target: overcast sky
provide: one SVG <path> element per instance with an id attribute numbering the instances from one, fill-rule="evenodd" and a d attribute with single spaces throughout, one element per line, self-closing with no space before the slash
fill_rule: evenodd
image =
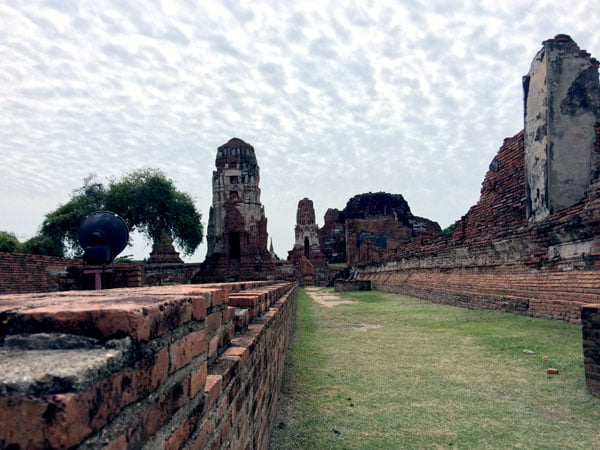
<path id="1" fill-rule="evenodd" d="M 349 198 L 358 193 L 382 191 L 403 194 L 415 215 L 431 218 L 444 227 L 459 219 L 477 201 L 485 172 L 505 137 L 514 136 L 523 126 L 521 79 L 544 40 L 565 32 L 594 56 L 600 57 L 600 8 L 597 1 L 463 1 L 453 0 L 381 1 L 158 1 L 0 0 L 0 230 L 15 232 L 22 241 L 34 235 L 45 214 L 64 202 L 92 171 L 103 181 L 143 167 L 159 168 L 175 181 L 177 187 L 193 196 L 206 224 L 212 195 L 211 179 L 217 147 L 237 136 L 254 146 L 261 172 L 262 201 L 276 252 L 283 258 L 293 246 L 297 203 L 305 196 L 313 200 L 319 226 L 328 207 L 343 208 Z M 138 236 L 133 247 L 123 253 L 143 257 L 151 251 Z M 189 260 L 203 261 L 206 251 L 205 245 Z"/>

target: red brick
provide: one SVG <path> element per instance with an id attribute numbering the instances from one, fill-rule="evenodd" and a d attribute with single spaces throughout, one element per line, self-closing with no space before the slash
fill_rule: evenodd
<path id="1" fill-rule="evenodd" d="M 206 318 L 207 310 L 207 301 L 206 297 L 202 296 L 196 296 L 192 298 L 193 311 L 192 309 L 192 317 L 196 320 L 202 320 Z"/>
<path id="2" fill-rule="evenodd" d="M 195 357 L 207 351 L 207 330 L 204 329 L 199 331 L 191 333 L 170 345 L 169 349 L 170 365 L 170 371 L 171 373 L 186 365 Z"/>
<path id="3" fill-rule="evenodd" d="M 225 310 L 223 312 L 223 320 L 222 318 L 223 323 L 227 323 L 232 321 L 235 314 L 235 307 L 230 306 Z"/>
<path id="4" fill-rule="evenodd" d="M 222 316 L 221 311 L 216 311 L 208 315 L 206 320 L 207 322 L 208 333 L 211 335 L 221 326 L 222 320 Z"/>
<path id="5" fill-rule="evenodd" d="M 229 347 L 224 353 L 223 355 L 226 356 L 235 357 L 239 357 L 240 359 L 240 363 L 242 364 L 246 361 L 247 357 L 248 359 L 249 351 L 247 347 Z"/>
<path id="6" fill-rule="evenodd" d="M 210 408 L 216 401 L 219 397 L 222 387 L 222 377 L 219 375 L 207 375 L 204 391 L 206 396 L 206 400 L 205 409 Z"/>
<path id="7" fill-rule="evenodd" d="M 196 439 L 192 444 L 191 448 L 194 450 L 204 450 L 208 443 L 209 437 L 214 433 L 215 421 L 213 417 L 201 425 L 201 430 Z"/>
<path id="8" fill-rule="evenodd" d="M 190 375 L 190 391 L 189 395 L 191 399 L 196 395 L 198 391 L 204 387 L 206 381 L 207 375 L 207 368 L 208 366 L 206 362 L 204 362 L 201 367 L 193 371 Z"/>

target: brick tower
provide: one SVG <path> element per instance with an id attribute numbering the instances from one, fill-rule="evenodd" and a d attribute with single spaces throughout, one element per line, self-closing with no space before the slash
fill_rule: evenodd
<path id="1" fill-rule="evenodd" d="M 298 202 L 297 217 L 297 222 L 295 228 L 295 241 L 294 248 L 288 252 L 288 260 L 295 264 L 298 279 L 302 281 L 304 285 L 317 284 L 321 284 L 327 281 L 326 272 L 327 265 L 324 254 L 321 251 L 318 233 L 318 228 L 315 221 L 315 213 L 312 200 L 305 198 Z"/>
<path id="2" fill-rule="evenodd" d="M 207 255 L 200 273 L 195 281 L 228 281 L 268 279 L 273 277 L 274 271 L 273 259 L 267 248 L 268 234 L 264 208 L 260 202 L 259 169 L 253 147 L 241 139 L 233 138 L 217 149 L 216 166 L 212 179 L 213 199 L 207 230 Z"/>

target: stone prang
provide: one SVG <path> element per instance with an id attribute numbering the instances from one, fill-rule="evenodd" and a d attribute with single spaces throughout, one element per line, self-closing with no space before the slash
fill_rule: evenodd
<path id="1" fill-rule="evenodd" d="M 233 138 L 217 149 L 216 169 L 213 173 L 213 203 L 210 209 L 207 231 L 207 255 L 202 269 L 194 281 L 221 281 L 258 280 L 272 278 L 274 269 L 272 257 L 267 248 L 268 239 L 266 218 L 264 208 L 260 201 L 259 168 L 253 147 L 239 138 Z"/>

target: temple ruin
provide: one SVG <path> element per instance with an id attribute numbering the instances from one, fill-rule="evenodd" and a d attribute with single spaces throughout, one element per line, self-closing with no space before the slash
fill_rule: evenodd
<path id="1" fill-rule="evenodd" d="M 313 202 L 306 197 L 298 202 L 297 217 L 295 229 L 295 243 L 293 249 L 288 252 L 288 260 L 294 265 L 297 278 L 302 280 L 304 285 L 323 284 L 327 282 L 327 267 L 325 255 L 321 251 L 321 247 L 315 217 Z"/>
<path id="2" fill-rule="evenodd" d="M 351 263 L 357 280 L 368 282 L 381 291 L 405 294 L 436 302 L 474 309 L 489 309 L 581 324 L 587 389 L 600 397 L 600 110 L 598 73 L 599 63 L 564 34 L 544 42 L 524 80 L 524 129 L 504 140 L 485 175 L 479 200 L 457 222 L 453 234 L 443 234 L 436 223 L 413 216 L 401 195 L 371 193 L 353 197 L 342 211 L 328 209 L 322 229 L 316 226 L 312 201 L 303 198 L 298 205 L 294 245 L 289 258 L 299 262 L 299 273 L 290 260 L 274 263 L 267 249 L 267 220 L 260 201 L 259 170 L 253 146 L 235 138 L 218 148 L 213 183 L 213 205 L 209 214 L 207 258 L 199 268 L 192 264 L 173 264 L 149 277 L 149 266 L 125 265 L 115 272 L 112 287 L 128 287 L 103 291 L 29 295 L 21 293 L 79 289 L 66 267 L 74 260 L 8 253 L 0 255 L 0 275 L 7 289 L 0 300 L 3 351 L 19 355 L 25 376 L 4 371 L 4 390 L 0 396 L 0 445 L 7 448 L 46 447 L 168 448 L 201 448 L 208 447 L 265 448 L 273 421 L 285 357 L 296 313 L 298 282 L 250 281 L 213 285 L 193 285 L 189 282 L 289 278 L 304 282 L 317 261 Z M 41 349 L 61 349 L 49 364 L 39 364 Z M 141 287 L 160 284 L 172 286 Z"/>
<path id="3" fill-rule="evenodd" d="M 527 214 L 531 221 L 539 222 L 555 211 L 574 205 L 584 197 L 595 174 L 599 156 L 594 152 L 595 134 L 594 125 L 600 122 L 600 92 L 597 62 L 587 52 L 580 50 L 576 43 L 567 35 L 558 35 L 553 39 L 545 41 L 543 47 L 535 56 L 528 74 L 523 77 L 524 96 L 525 152 L 527 183 Z"/>
<path id="4" fill-rule="evenodd" d="M 213 201 L 209 213 L 207 232 L 207 254 L 202 269 L 193 281 L 220 281 L 261 280 L 273 278 L 274 274 L 273 260 L 268 248 L 267 220 L 263 206 L 260 201 L 259 168 L 254 149 L 251 145 L 238 138 L 233 138 L 218 148 L 212 180 Z"/>

